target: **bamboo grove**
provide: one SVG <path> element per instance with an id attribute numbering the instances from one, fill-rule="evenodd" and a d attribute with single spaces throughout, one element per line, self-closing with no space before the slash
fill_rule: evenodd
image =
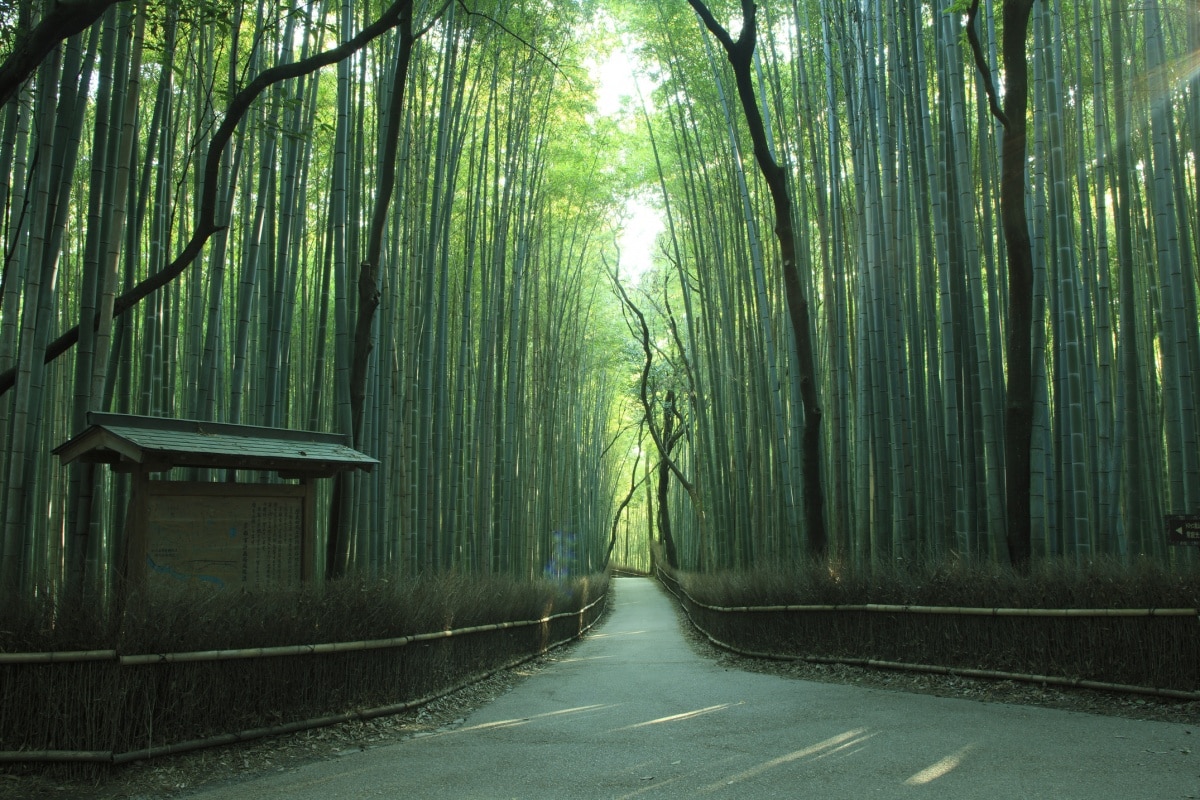
<path id="1" fill-rule="evenodd" d="M 125 486 L 105 469 L 58 465 L 50 452 L 81 428 L 87 409 L 348 433 L 359 449 L 381 458 L 381 468 L 327 490 L 328 575 L 352 572 L 384 577 L 450 569 L 533 577 L 601 569 L 620 454 L 610 446 L 616 420 L 618 328 L 600 320 L 615 303 L 595 267 L 619 177 L 582 143 L 603 138 L 605 122 L 587 119 L 588 74 L 580 65 L 585 15 L 567 3 L 544 15 L 541 5 L 400 2 L 393 5 L 325 2 L 301 5 L 233 0 L 214 3 L 118 3 L 45 59 L 2 113 L 5 251 L 0 367 L 11 379 L 3 398 L 3 583 L 33 597 L 66 586 L 106 586 L 122 544 Z M 57 337 L 77 325 L 78 342 L 53 359 Z"/>
<path id="2" fill-rule="evenodd" d="M 1017 398 L 1005 395 L 1015 374 L 1005 338 L 1021 338 L 1009 285 L 1012 257 L 1003 227 L 1003 105 L 1014 73 L 1000 49 L 1018 54 L 1029 81 L 1023 182 L 1017 184 L 1031 257 L 1030 322 L 1029 544 L 1033 557 L 1189 559 L 1166 541 L 1162 515 L 1200 509 L 1196 399 L 1200 374 L 1196 265 L 1199 254 L 1200 15 L 1191 3 L 1046 0 L 1036 3 L 864 2 L 676 3 L 627 4 L 658 89 L 643 99 L 644 123 L 654 145 L 668 230 L 663 273 L 628 306 L 658 310 L 658 372 L 651 374 L 648 418 L 689 426 L 674 449 L 663 504 L 680 565 L 693 570 L 776 563 L 824 552 L 824 542 L 805 535 L 803 362 L 788 318 L 790 290 L 770 231 L 781 232 L 760 149 L 787 170 L 802 290 L 810 305 L 821 415 L 821 482 L 832 557 L 856 564 L 953 558 L 1009 560 L 1005 534 L 1016 525 L 1006 504 L 1007 418 Z M 739 100 L 751 81 L 765 129 L 763 149 Z M 753 19 L 758 45 L 739 76 L 735 47 Z M 1029 16 L 1026 39 L 1010 15 L 1020 5 Z"/>
<path id="3" fill-rule="evenodd" d="M 1200 512 L 1200 325 L 1196 304 L 1200 233 L 1200 14 L 1191 0 L 994 2 L 865 0 L 514 2 L 402 0 L 396 3 L 142 2 L 84 3 L 107 10 L 37 62 L 0 110 L 4 268 L 0 305 L 1 583 L 31 597 L 69 585 L 106 585 L 123 536 L 123 478 L 83 466 L 63 469 L 50 455 L 91 409 L 344 432 L 381 467 L 327 491 L 327 574 L 406 575 L 448 569 L 536 576 L 551 568 L 596 569 L 613 559 L 644 566 L 652 535 L 684 569 L 711 570 L 824 556 L 860 564 L 951 558 L 1005 560 L 1013 464 L 1028 477 L 1032 556 L 1188 559 L 1163 537 L 1163 514 Z M 1031 264 L 1028 470 L 1010 444 L 1022 297 L 1012 294 L 1003 159 L 1015 52 L 1029 78 L 1023 178 L 1017 186 Z M 636 287 L 617 278 L 619 209 L 635 193 L 656 202 L 666 226 Z M 620 120 L 598 115 L 587 63 L 618 43 L 641 70 Z M 38 20 L 32 3 L 0 3 L 2 79 Z M 754 20 L 754 50 L 731 50 Z M 1017 7 L 1029 14 L 1027 37 L 1012 20 Z"/>

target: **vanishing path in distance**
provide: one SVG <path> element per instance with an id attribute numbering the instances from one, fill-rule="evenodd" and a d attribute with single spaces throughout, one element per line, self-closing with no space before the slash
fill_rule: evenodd
<path id="1" fill-rule="evenodd" d="M 650 579 L 616 578 L 614 610 L 602 626 L 510 692 L 471 714 L 460 727 L 281 773 L 204 789 L 187 796 L 199 800 L 327 800 L 331 798 L 739 798 L 952 798 L 956 800 L 1026 798 L 1030 799 L 1200 798 L 1200 727 L 817 683 L 727 669 L 696 654 L 683 637 L 671 599 Z"/>

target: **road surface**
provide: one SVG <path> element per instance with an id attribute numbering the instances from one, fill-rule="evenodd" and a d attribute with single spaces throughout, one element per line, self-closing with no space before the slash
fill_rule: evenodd
<path id="1" fill-rule="evenodd" d="M 670 598 L 650 579 L 618 578 L 613 612 L 602 626 L 552 664 L 469 717 L 457 728 L 272 775 L 207 788 L 187 797 L 199 800 L 327 800 L 331 798 L 776 798 L 952 798 L 956 800 L 1026 798 L 1103 800 L 1200 797 L 1200 727 L 809 682 L 727 669 L 696 654 L 684 639 Z"/>

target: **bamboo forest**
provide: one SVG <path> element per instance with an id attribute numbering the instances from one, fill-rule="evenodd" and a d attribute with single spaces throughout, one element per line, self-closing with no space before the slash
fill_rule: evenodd
<path id="1" fill-rule="evenodd" d="M 395 578 L 447 571 L 532 577 L 650 565 L 652 542 L 674 566 L 697 573 L 825 558 L 858 565 L 956 559 L 1020 565 L 1047 558 L 1191 563 L 1195 549 L 1169 543 L 1163 517 L 1200 513 L 1200 9 L 1194 0 L 741 0 L 312 0 L 0 0 L 0 518 L 0 584 L 6 597 L 45 598 L 76 590 L 111 592 L 125 544 L 130 477 L 103 464 L 61 461 L 54 453 L 98 412 L 341 434 L 378 466 L 317 483 L 318 575 Z M 228 482 L 226 470 L 190 470 L 191 480 Z M 238 481 L 282 482 L 255 472 Z"/>

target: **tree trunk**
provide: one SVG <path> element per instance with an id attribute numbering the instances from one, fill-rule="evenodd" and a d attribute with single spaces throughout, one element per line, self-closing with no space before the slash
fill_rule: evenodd
<path id="1" fill-rule="evenodd" d="M 1004 238 L 1008 255 L 1009 309 L 1007 336 L 1007 365 L 1008 377 L 1005 419 L 1007 541 L 1009 560 L 1017 568 L 1026 568 L 1031 557 L 1030 489 L 1031 485 L 1030 457 L 1033 416 L 1032 330 L 1033 260 L 1026 215 L 1026 157 L 1028 90 L 1028 68 L 1026 43 L 1033 0 L 1006 0 L 1003 6 L 1005 82 L 1004 114 L 1006 121 L 1003 143 L 1000 205 Z"/>
<path id="2" fill-rule="evenodd" d="M 796 345 L 801 394 L 804 409 L 803 474 L 806 530 L 809 554 L 818 558 L 826 555 L 827 545 L 821 472 L 821 410 L 808 305 L 796 263 L 797 249 L 786 171 L 773 158 L 755 93 L 752 68 L 757 29 L 755 5 L 752 0 L 742 0 L 742 30 L 736 43 L 716 20 L 702 0 L 688 0 L 705 25 L 722 44 L 733 68 L 739 95 L 752 138 L 756 160 L 771 193 L 775 214 L 775 231 L 780 247 L 785 297 Z"/>
<path id="3" fill-rule="evenodd" d="M 679 569 L 679 561 L 676 546 L 672 532 L 668 500 L 668 494 L 671 470 L 668 464 L 670 453 L 670 445 L 674 440 L 675 406 L 675 394 L 673 390 L 667 393 L 663 411 L 662 437 L 668 449 L 658 468 L 657 497 L 658 525 L 659 535 L 669 566 L 673 569 Z"/>

